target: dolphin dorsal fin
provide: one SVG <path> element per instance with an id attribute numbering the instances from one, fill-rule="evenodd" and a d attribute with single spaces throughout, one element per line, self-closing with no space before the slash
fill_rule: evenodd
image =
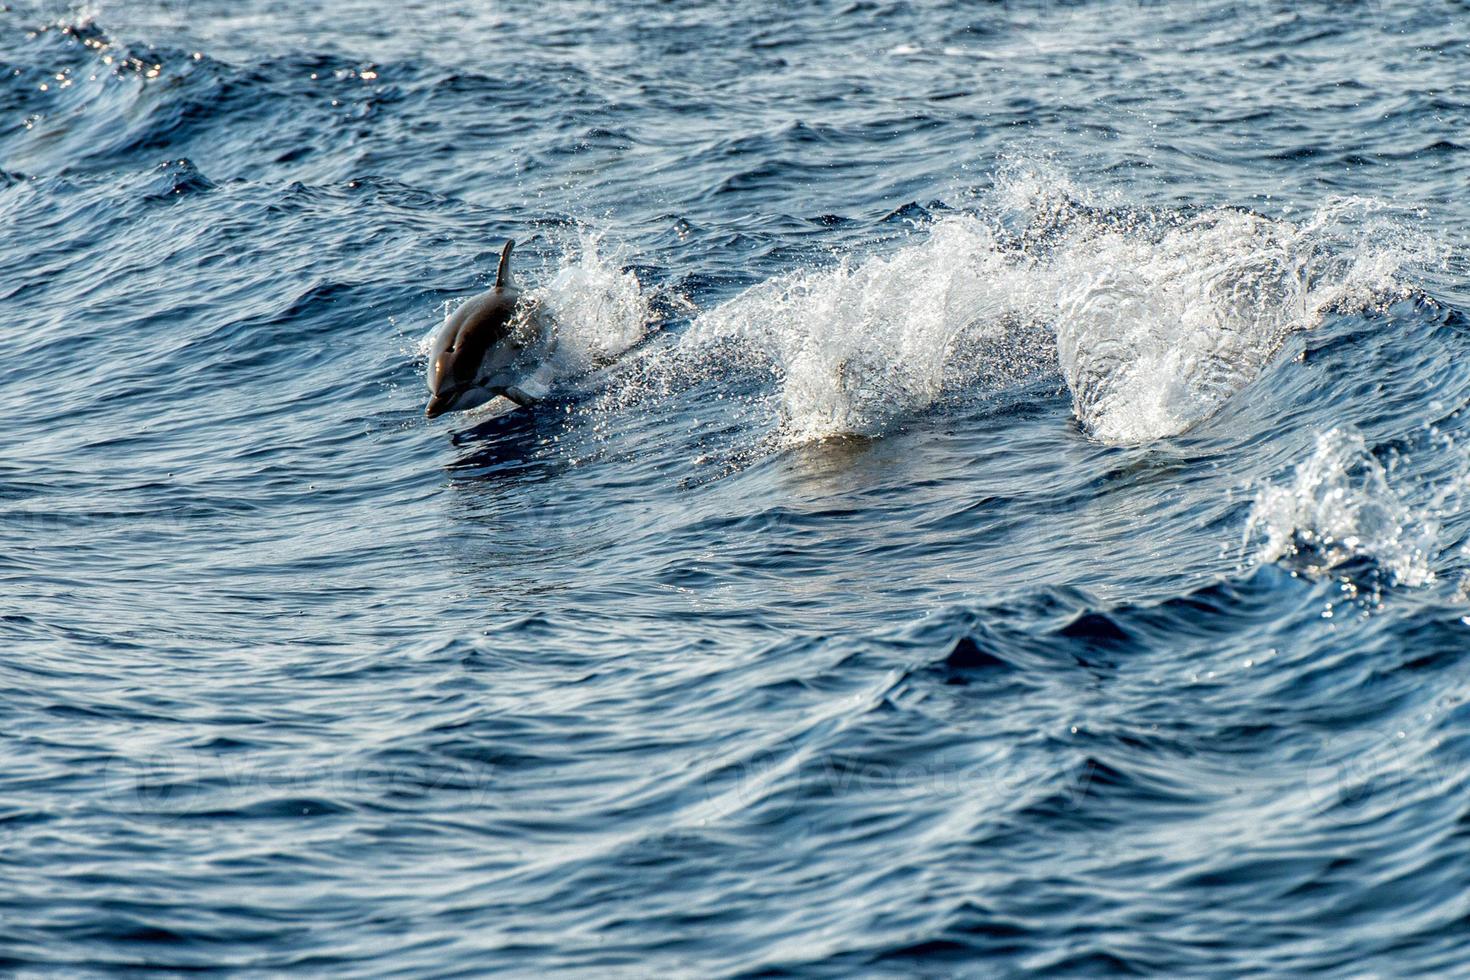
<path id="1" fill-rule="evenodd" d="M 500 257 L 495 285 L 495 289 L 512 288 L 509 263 L 514 241 L 508 239 L 504 246 Z"/>

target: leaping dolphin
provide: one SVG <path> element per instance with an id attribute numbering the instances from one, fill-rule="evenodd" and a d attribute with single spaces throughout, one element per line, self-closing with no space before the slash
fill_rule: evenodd
<path id="1" fill-rule="evenodd" d="M 544 370 L 555 347 L 555 331 L 550 316 L 533 300 L 522 296 L 511 280 L 509 261 L 514 242 L 509 239 L 503 247 L 493 288 L 464 302 L 450 315 L 434 338 L 425 375 L 431 397 L 424 414 L 431 419 L 446 412 L 470 410 L 503 395 L 524 407 L 546 396 Z"/>

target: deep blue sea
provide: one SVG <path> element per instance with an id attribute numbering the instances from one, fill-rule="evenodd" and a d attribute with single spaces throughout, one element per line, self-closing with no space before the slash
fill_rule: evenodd
<path id="1" fill-rule="evenodd" d="M 1470 9 L 1466 0 L 1002 0 L 988 3 L 285 0 L 6 0 L 0 7 L 0 596 L 0 974 L 66 977 L 128 972 L 369 977 L 1466 977 L 1470 970 Z M 530 410 L 424 417 L 426 345 L 447 312 L 488 285 L 507 237 L 524 286 L 556 315 L 560 339 L 551 398 Z"/>

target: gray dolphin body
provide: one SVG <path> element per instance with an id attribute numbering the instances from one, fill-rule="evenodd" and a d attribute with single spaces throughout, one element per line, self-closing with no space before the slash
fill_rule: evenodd
<path id="1" fill-rule="evenodd" d="M 545 382 L 540 376 L 556 346 L 552 321 L 536 302 L 524 297 L 511 281 L 509 262 L 514 241 L 507 241 L 500 257 L 496 281 L 492 289 L 466 301 L 448 317 L 432 343 L 425 377 L 431 394 L 425 413 L 431 419 L 447 412 L 470 410 L 503 395 L 524 407 L 545 396 Z"/>

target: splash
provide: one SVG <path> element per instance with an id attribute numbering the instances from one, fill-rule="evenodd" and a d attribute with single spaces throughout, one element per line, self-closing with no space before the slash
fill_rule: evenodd
<path id="1" fill-rule="evenodd" d="M 529 295 L 550 310 L 556 320 L 558 333 L 557 376 L 565 377 L 602 367 L 644 338 L 654 321 L 649 297 L 633 272 L 624 269 L 628 257 L 621 248 L 605 249 L 602 236 L 582 228 L 575 243 L 564 253 L 557 273 L 546 285 L 529 291 Z"/>
<path id="2" fill-rule="evenodd" d="M 1020 374 L 1050 360 L 1050 340 L 1025 328 L 1039 317 L 1029 256 L 999 247 L 994 229 L 975 217 L 961 216 L 935 222 L 922 242 L 860 262 L 843 257 L 834 268 L 790 273 L 758 285 L 695 319 L 684 342 L 695 347 L 735 343 L 751 350 L 779 381 L 780 430 L 785 441 L 797 443 L 843 435 L 878 435 L 901 416 L 930 405 L 947 391 L 974 381 L 988 368 Z M 997 360 L 986 356 L 1005 337 L 1014 340 Z"/>
<path id="3" fill-rule="evenodd" d="M 1134 444 L 1178 434 L 1212 413 L 1258 375 L 1292 333 L 1316 326 L 1328 311 L 1363 311 L 1409 294 L 1396 277 L 1400 268 L 1421 251 L 1416 237 L 1373 202 L 1345 200 L 1326 203 L 1300 224 L 1233 209 L 1217 209 L 1194 215 L 1147 213 L 1081 214 L 1066 228 L 1052 264 L 1057 300 L 1056 330 L 1061 367 L 1072 392 L 1076 417 L 1096 438 L 1109 443 Z"/>
<path id="4" fill-rule="evenodd" d="M 1072 393 L 1075 417 L 1092 436 L 1110 444 L 1138 444 L 1178 434 L 1208 416 L 1262 371 L 1292 333 L 1313 327 L 1330 311 L 1366 311 L 1409 294 L 1398 270 L 1433 251 L 1406 220 L 1373 201 L 1334 200 L 1296 222 L 1232 208 L 1204 210 L 1140 209 L 1090 195 L 1057 175 L 1019 170 L 1001 175 L 993 192 L 970 211 L 949 214 L 922 227 L 917 241 L 869 258 L 839 257 L 831 268 L 797 270 L 761 283 L 697 317 L 676 345 L 657 353 L 663 363 L 641 369 L 635 388 L 669 390 L 682 373 L 692 384 L 711 375 L 711 359 L 774 378 L 777 441 L 789 445 L 845 435 L 878 436 L 913 414 L 957 393 L 1002 386 L 1058 369 Z"/>
<path id="5" fill-rule="evenodd" d="M 1368 311 L 1410 294 L 1399 270 L 1434 257 L 1437 248 L 1404 217 L 1371 200 L 1333 200 L 1295 222 L 1234 208 L 1195 209 L 1139 208 L 1084 190 L 1053 172 L 1018 167 L 1000 174 L 993 191 L 967 211 L 953 212 L 919 226 L 914 239 L 880 255 L 836 256 L 829 267 L 798 269 L 770 279 L 694 316 L 687 327 L 611 367 L 590 411 L 599 416 L 717 382 L 721 399 L 777 448 L 844 436 L 879 436 L 932 405 L 1058 372 L 1071 392 L 1074 416 L 1095 439 L 1112 444 L 1140 444 L 1175 435 L 1204 419 L 1261 373 L 1293 332 L 1310 329 L 1331 312 Z M 625 265 L 625 255 L 585 229 L 567 250 L 557 273 L 533 294 L 557 315 L 562 339 L 554 374 L 563 379 L 608 366 L 646 337 L 653 319 L 650 297 Z"/>
<path id="6" fill-rule="evenodd" d="M 1323 575 L 1356 559 L 1367 559 L 1388 574 L 1392 583 L 1420 587 L 1436 580 L 1429 561 L 1437 552 L 1445 490 L 1439 492 L 1429 507 L 1413 508 L 1391 483 L 1389 470 L 1368 449 L 1361 434 L 1347 429 L 1334 429 L 1318 435 L 1313 454 L 1298 467 L 1288 483 L 1261 488 L 1244 531 L 1247 546 L 1258 541 L 1257 560 L 1262 563 L 1281 562 L 1314 575 Z"/>

